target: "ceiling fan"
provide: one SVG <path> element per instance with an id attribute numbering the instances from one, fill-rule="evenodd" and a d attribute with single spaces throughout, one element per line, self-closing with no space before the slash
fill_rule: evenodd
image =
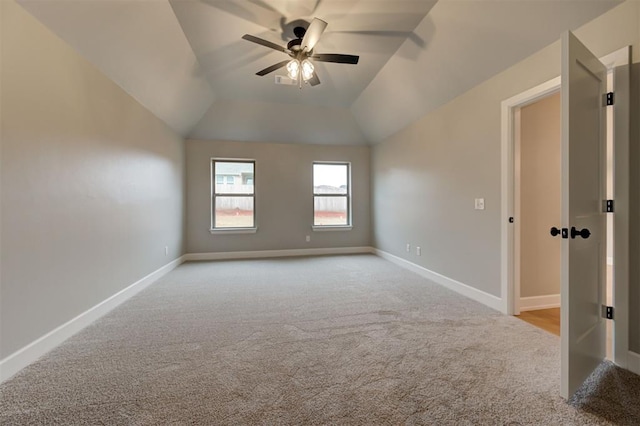
<path id="1" fill-rule="evenodd" d="M 286 47 L 281 46 L 272 42 L 247 34 L 241 38 L 284 53 L 288 55 L 292 58 L 275 64 L 262 70 L 257 72 L 256 75 L 263 76 L 268 74 L 281 68 L 286 67 L 289 78 L 298 82 L 301 89 L 303 81 L 313 86 L 321 84 L 312 61 L 350 64 L 357 64 L 360 56 L 341 54 L 317 54 L 312 51 L 324 32 L 328 24 L 324 21 L 315 17 L 307 29 L 299 25 L 294 28 L 295 39 L 289 41 Z"/>

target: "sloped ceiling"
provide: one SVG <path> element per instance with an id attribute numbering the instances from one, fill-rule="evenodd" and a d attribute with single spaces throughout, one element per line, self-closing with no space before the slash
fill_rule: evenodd
<path id="1" fill-rule="evenodd" d="M 579 27 L 617 4 L 622 0 L 508 0 L 309 0 L 17 0 L 26 9 L 178 133 L 191 138 L 327 144 L 361 144 L 381 141 L 427 113 L 559 38 L 563 31 Z M 244 33 L 255 35 L 284 46 L 293 37 L 292 28 L 301 21 L 309 22 L 314 16 L 325 20 L 330 24 L 314 51 L 321 53 L 343 53 L 360 55 L 359 65 L 316 63 L 316 69 L 322 85 L 302 88 L 274 84 L 274 74 L 259 78 L 254 72 L 287 58 L 284 54 L 240 39 Z"/>
<path id="2" fill-rule="evenodd" d="M 203 75 L 198 62 L 168 2 L 163 1 L 43 0 L 18 2 L 26 9 L 138 101 L 180 134 L 188 134 L 215 99 L 213 90 Z"/>
<path id="3" fill-rule="evenodd" d="M 475 86 L 557 40 L 564 31 L 576 29 L 621 2 L 619 1 L 452 1 L 441 0 L 415 30 L 417 36 L 429 42 L 422 50 L 406 41 L 351 107 L 352 111 L 369 141 L 381 141 L 409 124 Z"/>

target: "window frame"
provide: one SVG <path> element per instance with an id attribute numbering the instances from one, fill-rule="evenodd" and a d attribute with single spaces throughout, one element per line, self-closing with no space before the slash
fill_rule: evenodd
<path id="1" fill-rule="evenodd" d="M 347 231 L 351 230 L 353 226 L 352 217 L 352 191 L 351 162 L 345 161 L 314 161 L 312 164 L 312 229 L 315 231 Z M 316 193 L 315 188 L 315 165 L 342 165 L 347 167 L 347 189 L 346 194 L 324 194 Z M 316 197 L 337 198 L 346 198 L 347 210 L 347 224 L 341 225 L 315 225 L 315 201 Z"/>
<path id="2" fill-rule="evenodd" d="M 210 199 L 210 232 L 213 234 L 230 234 L 234 233 L 238 234 L 253 233 L 257 232 L 256 197 L 256 159 L 220 158 L 212 157 L 210 160 L 210 180 L 211 184 Z M 216 227 L 216 197 L 251 197 L 253 200 L 253 226 L 247 227 Z M 218 193 L 216 190 L 217 177 L 216 179 L 216 163 L 244 163 L 253 165 L 253 193 Z M 225 181 L 222 185 L 228 185 L 226 174 L 223 179 Z"/>

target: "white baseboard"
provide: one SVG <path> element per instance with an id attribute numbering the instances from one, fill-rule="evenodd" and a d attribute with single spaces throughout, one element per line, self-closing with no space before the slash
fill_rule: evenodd
<path id="1" fill-rule="evenodd" d="M 529 297 L 524 297 L 520 298 L 520 311 L 530 311 L 544 309 L 556 308 L 560 307 L 560 294 L 555 294 L 553 295 L 549 295 Z"/>
<path id="2" fill-rule="evenodd" d="M 394 255 L 377 249 L 373 249 L 375 254 L 400 266 L 462 295 L 479 302 L 495 310 L 501 311 L 502 307 L 502 299 L 498 297 L 482 291 L 468 285 L 452 279 Z"/>
<path id="3" fill-rule="evenodd" d="M 373 247 L 343 247 L 341 248 L 321 248 L 299 249 L 273 250 L 251 251 L 225 252 L 199 253 L 192 253 L 185 255 L 185 261 L 218 260 L 247 259 L 287 257 L 308 256 L 351 254 L 374 253 Z"/>
<path id="4" fill-rule="evenodd" d="M 310 256 L 340 254 L 373 253 L 373 249 L 369 247 L 348 247 L 344 248 L 331 248 L 253 251 L 217 253 L 198 253 L 186 254 L 162 267 L 63 324 L 0 361 L 0 384 L 84 328 L 141 291 L 185 261 L 198 260 L 212 260 L 301 256 Z"/>
<path id="5" fill-rule="evenodd" d="M 185 255 L 173 261 L 160 268 L 108 298 L 63 324 L 0 361 L 0 384 L 60 344 L 67 339 L 147 287 L 160 278 L 184 262 Z"/>
<path id="6" fill-rule="evenodd" d="M 629 351 L 628 356 L 628 370 L 633 372 L 636 374 L 640 375 L 640 354 L 636 353 L 632 351 Z"/>

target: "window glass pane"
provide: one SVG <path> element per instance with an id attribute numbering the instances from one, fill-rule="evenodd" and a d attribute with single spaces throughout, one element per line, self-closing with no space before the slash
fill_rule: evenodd
<path id="1" fill-rule="evenodd" d="M 344 164 L 313 164 L 313 176 L 314 194 L 348 194 L 348 165 Z"/>
<path id="2" fill-rule="evenodd" d="M 215 187 L 215 194 L 254 194 L 254 162 L 230 162 L 214 161 Z"/>
<path id="3" fill-rule="evenodd" d="M 347 200 L 347 196 L 335 196 L 331 197 L 321 196 L 314 196 L 314 226 L 326 226 L 349 225 L 348 219 Z"/>
<path id="4" fill-rule="evenodd" d="M 215 199 L 215 220 L 214 224 L 215 228 L 233 228 L 254 227 L 254 197 L 231 197 L 217 196 Z"/>

